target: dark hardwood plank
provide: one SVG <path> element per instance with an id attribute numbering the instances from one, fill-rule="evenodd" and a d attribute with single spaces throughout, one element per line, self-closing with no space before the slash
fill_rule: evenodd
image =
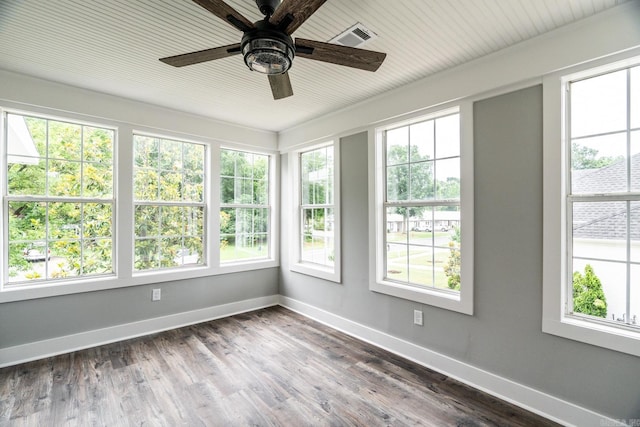
<path id="1" fill-rule="evenodd" d="M 266 309 L 11 367 L 0 369 L 0 426 L 121 426 L 148 425 L 171 426 L 448 426 L 551 426 L 557 424 L 467 386 L 446 376 L 280 307 Z"/>

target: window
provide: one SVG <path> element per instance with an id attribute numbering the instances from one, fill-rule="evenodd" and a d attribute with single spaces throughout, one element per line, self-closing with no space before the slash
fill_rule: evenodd
<path id="1" fill-rule="evenodd" d="M 560 272 L 560 277 L 545 274 L 545 318 L 543 329 L 548 332 L 639 355 L 640 341 L 640 64 L 626 62 L 571 74 L 560 79 L 564 95 L 561 130 L 564 137 L 559 144 L 558 139 L 549 137 L 548 146 L 550 153 L 556 152 L 552 144 L 560 145 L 565 162 L 555 162 L 555 167 L 561 170 L 560 179 L 555 182 L 560 191 L 560 207 L 547 198 L 545 235 L 549 240 L 551 227 L 560 215 L 563 226 L 558 236 L 561 240 L 560 267 L 552 267 Z M 551 272 L 553 248 L 550 242 L 545 242 L 545 268 Z M 550 175 L 554 163 L 548 162 L 544 165 Z"/>
<path id="2" fill-rule="evenodd" d="M 293 245 L 291 270 L 312 275 L 337 282 L 341 282 L 340 269 L 340 251 L 339 166 L 339 142 L 312 146 L 290 154 L 293 185 L 293 216 L 297 231 L 293 233 Z"/>
<path id="3" fill-rule="evenodd" d="M 205 145 L 134 134 L 134 270 L 141 271 L 203 265 L 205 261 L 205 152 Z"/>
<path id="4" fill-rule="evenodd" d="M 109 128 L 25 115 L 9 113 L 4 115 L 6 134 L 6 184 L 4 196 L 4 220 L 9 232 L 4 233 L 4 243 L 7 248 L 3 284 L 14 286 L 101 275 L 112 275 L 114 271 L 114 174 L 113 163 L 115 131 Z"/>
<path id="5" fill-rule="evenodd" d="M 471 221 L 462 224 L 463 211 L 467 212 L 465 219 L 470 218 L 472 193 L 467 183 L 472 175 L 471 145 L 461 139 L 462 120 L 471 115 L 462 115 L 457 107 L 400 123 L 392 123 L 376 131 L 375 223 L 376 227 L 375 283 L 370 286 L 373 290 L 470 314 L 472 310 L 471 269 Z"/>
<path id="6" fill-rule="evenodd" d="M 270 157 L 267 155 L 227 149 L 221 149 L 220 157 L 220 263 L 228 263 L 261 260 L 269 258 L 271 245 L 270 238 L 271 209 L 270 186 Z"/>

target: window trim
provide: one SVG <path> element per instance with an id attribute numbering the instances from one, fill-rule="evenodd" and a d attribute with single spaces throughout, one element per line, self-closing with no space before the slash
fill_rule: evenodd
<path id="1" fill-rule="evenodd" d="M 383 122 L 369 131 L 369 205 L 370 241 L 369 257 L 370 261 L 370 269 L 369 290 L 473 316 L 473 246 L 474 227 L 473 214 L 473 113 L 471 101 L 466 100 L 454 103 L 449 103 Z M 456 112 L 460 113 L 460 170 L 461 190 L 460 201 L 461 229 L 461 239 L 464 243 L 461 247 L 461 288 L 458 294 L 412 286 L 384 280 L 385 212 L 384 200 L 385 176 L 384 157 L 382 135 L 385 130 L 407 125 Z"/>
<path id="2" fill-rule="evenodd" d="M 565 202 L 568 182 L 566 170 L 569 166 L 569 159 L 567 154 L 566 111 L 566 86 L 569 82 L 586 77 L 609 72 L 618 69 L 640 64 L 640 49 L 635 49 L 628 52 L 589 62 L 544 76 L 543 81 L 543 235 L 543 287 L 542 332 L 633 355 L 640 356 L 640 331 L 575 316 L 566 315 L 565 309 L 568 305 L 569 258 L 567 241 L 568 233 L 567 207 Z"/>
<path id="3" fill-rule="evenodd" d="M 279 263 L 279 184 L 279 154 L 277 150 L 247 143 L 223 141 L 212 137 L 139 125 L 133 125 L 127 122 L 39 106 L 3 101 L 0 105 L 0 116 L 9 113 L 28 115 L 111 129 L 115 131 L 113 200 L 115 220 L 113 242 L 115 249 L 115 274 L 111 275 L 42 282 L 35 284 L 26 283 L 8 288 L 0 282 L 0 303 L 19 301 L 152 284 L 278 267 Z M 133 191 L 131 183 L 133 176 L 133 134 L 143 135 L 204 144 L 208 153 L 207 168 L 212 182 L 208 185 L 206 214 L 210 211 L 215 212 L 219 205 L 219 186 L 215 182 L 218 172 L 220 149 L 226 148 L 268 155 L 270 160 L 270 190 L 269 194 L 272 211 L 270 234 L 271 240 L 270 259 L 219 266 L 219 250 L 207 244 L 206 266 L 193 266 L 152 271 L 133 272 Z M 209 216 L 205 237 L 208 242 L 219 241 L 218 220 L 217 215 Z M 0 121 L 0 158 L 6 158 L 4 119 Z M 8 224 L 3 219 L 0 223 L 0 235 L 5 234 Z M 4 257 L 8 248 L 4 243 L 0 243 L 0 257 Z M 7 173 L 0 165 L 0 182 L 4 182 Z M 0 265 L 0 275 L 4 274 L 4 266 Z M 0 203 L 0 215 L 5 211 Z"/>
<path id="4" fill-rule="evenodd" d="M 299 273 L 335 282 L 341 284 L 341 228 L 340 187 L 340 138 L 336 139 L 302 146 L 288 153 L 291 197 L 291 212 L 292 224 L 296 224 L 290 236 L 290 270 Z M 334 162 L 334 172 L 333 189 L 334 201 L 333 205 L 334 215 L 334 254 L 335 258 L 333 267 L 302 261 L 300 244 L 301 240 L 301 211 L 300 156 L 305 153 L 329 146 L 333 146 Z"/>
<path id="5" fill-rule="evenodd" d="M 131 216 L 133 233 L 132 242 L 132 248 L 131 267 L 133 276 L 164 272 L 177 269 L 181 269 L 202 268 L 207 266 L 209 257 L 210 243 L 208 229 L 209 221 L 207 217 L 209 215 L 210 199 L 208 196 L 210 192 L 209 188 L 212 184 L 210 178 L 212 174 L 210 168 L 210 153 L 213 147 L 207 143 L 181 138 L 168 137 L 150 133 L 134 131 L 131 136 L 133 141 L 132 156 L 132 168 L 131 183 L 133 188 L 132 199 L 132 214 Z M 141 137 L 154 138 L 159 140 L 183 143 L 188 144 L 200 145 L 204 147 L 204 178 L 203 199 L 201 202 L 191 201 L 168 201 L 160 199 L 149 201 L 135 200 L 135 145 L 137 136 Z M 152 269 L 138 270 L 135 269 L 135 245 L 136 241 L 135 228 L 136 207 L 145 205 L 150 206 L 193 207 L 202 207 L 203 211 L 203 232 L 202 236 L 203 254 L 203 258 L 200 264 L 183 266 L 161 267 Z"/>

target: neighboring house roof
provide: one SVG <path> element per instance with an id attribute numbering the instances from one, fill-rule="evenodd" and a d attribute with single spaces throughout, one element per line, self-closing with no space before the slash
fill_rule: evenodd
<path id="1" fill-rule="evenodd" d="M 626 238 L 627 216 L 627 206 L 625 201 L 606 202 L 586 202 L 573 204 L 573 236 L 580 238 L 607 239 L 613 240 Z M 572 171 L 572 194 L 592 194 L 618 192 L 627 191 L 626 185 L 627 175 L 626 160 L 622 160 L 605 167 L 598 169 Z M 631 202 L 630 211 L 630 234 L 632 239 L 640 241 L 640 202 Z M 640 191 L 640 153 L 631 156 L 631 188 Z"/>

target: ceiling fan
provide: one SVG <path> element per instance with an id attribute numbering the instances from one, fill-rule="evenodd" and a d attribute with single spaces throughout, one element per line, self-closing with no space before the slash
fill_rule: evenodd
<path id="1" fill-rule="evenodd" d="M 250 21 L 222 0 L 192 0 L 199 5 L 244 33 L 240 43 L 162 58 L 159 60 L 169 65 L 180 67 L 223 58 L 242 53 L 245 63 L 251 70 L 267 74 L 274 99 L 279 99 L 294 95 L 288 73 L 295 56 L 371 71 L 377 71 L 387 54 L 352 47 L 298 38 L 292 39 L 291 34 L 314 13 L 327 0 L 281 0 L 256 0 L 256 4 L 265 18 L 254 23 Z"/>

